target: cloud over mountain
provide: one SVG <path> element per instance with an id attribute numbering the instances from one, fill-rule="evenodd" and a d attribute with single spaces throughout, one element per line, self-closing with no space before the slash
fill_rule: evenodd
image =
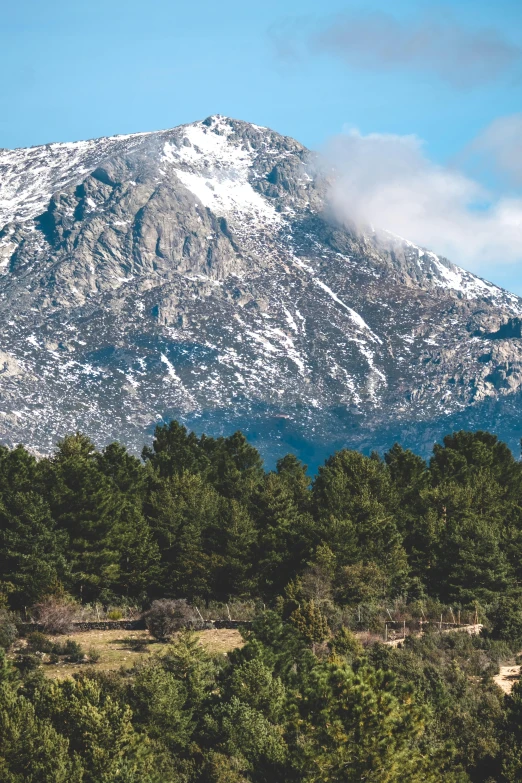
<path id="1" fill-rule="evenodd" d="M 483 269 L 485 264 L 522 262 L 522 198 L 516 194 L 500 195 L 490 193 L 474 179 L 453 166 L 436 164 L 427 156 L 421 140 L 416 137 L 374 133 L 365 135 L 356 130 L 349 130 L 329 140 L 324 153 L 339 175 L 331 186 L 330 203 L 338 219 L 361 228 L 369 224 L 386 229 L 452 258 L 459 258 L 461 262 L 475 269 Z M 502 137 L 510 134 L 520 121 L 515 118 L 502 118 L 486 129 L 475 142 L 492 160 L 493 164 L 508 167 L 511 159 L 513 174 L 522 175 L 522 153 L 518 159 L 498 142 Z"/>

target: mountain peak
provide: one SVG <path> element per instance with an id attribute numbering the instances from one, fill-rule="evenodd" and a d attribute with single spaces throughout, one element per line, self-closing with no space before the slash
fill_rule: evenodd
<path id="1" fill-rule="evenodd" d="M 0 434 L 9 443 L 21 440 L 43 453 L 65 432 L 83 429 L 101 444 L 116 437 L 139 449 L 147 431 L 156 421 L 175 416 L 215 434 L 240 427 L 258 437 L 267 455 L 277 456 L 289 446 L 329 451 L 337 445 L 382 446 L 410 432 L 408 444 L 422 448 L 457 421 L 469 426 L 481 419 L 481 411 L 495 409 L 500 428 L 511 431 L 522 383 L 522 350 L 514 332 L 501 326 L 522 315 L 521 300 L 400 237 L 370 230 L 361 236 L 329 220 L 326 185 L 307 149 L 294 140 L 257 125 L 214 114 L 203 120 L 166 130 L 0 152 L 0 314 L 5 325 L 0 355 Z"/>

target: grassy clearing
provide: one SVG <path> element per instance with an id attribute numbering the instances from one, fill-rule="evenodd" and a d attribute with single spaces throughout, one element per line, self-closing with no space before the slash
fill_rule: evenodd
<path id="1" fill-rule="evenodd" d="M 117 670 L 121 667 L 130 668 L 138 661 L 157 653 L 162 653 L 168 648 L 168 644 L 158 642 L 151 637 L 148 631 L 133 631 L 117 630 L 115 631 L 93 631 L 79 632 L 66 637 L 52 637 L 56 640 L 63 642 L 66 638 L 71 638 L 80 643 L 86 653 L 89 649 L 94 649 L 99 652 L 100 658 L 98 663 L 94 664 L 95 669 L 101 671 Z M 233 649 L 244 645 L 240 633 L 236 630 L 218 629 L 202 631 L 197 633 L 201 645 L 211 654 L 226 654 Z M 59 664 L 44 664 L 43 671 L 49 677 L 55 679 L 62 679 L 70 676 L 86 668 L 85 664 L 61 663 Z"/>

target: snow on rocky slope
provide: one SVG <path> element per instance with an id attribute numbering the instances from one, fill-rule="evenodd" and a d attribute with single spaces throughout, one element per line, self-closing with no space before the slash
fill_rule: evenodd
<path id="1" fill-rule="evenodd" d="M 356 235 L 328 220 L 328 183 L 318 171 L 313 155 L 297 142 L 257 126 L 217 116 L 172 130 L 0 152 L 0 313 L 3 325 L 0 346 L 0 439 L 9 443 L 21 441 L 44 453 L 66 432 L 81 428 L 101 444 L 116 438 L 139 450 L 155 422 L 174 416 L 214 434 L 244 427 L 270 459 L 291 447 L 314 461 L 335 446 L 386 447 L 396 438 L 423 450 L 452 426 L 492 427 L 513 441 L 518 432 L 517 412 L 522 381 L 521 299 L 406 241 L 381 231 Z"/>

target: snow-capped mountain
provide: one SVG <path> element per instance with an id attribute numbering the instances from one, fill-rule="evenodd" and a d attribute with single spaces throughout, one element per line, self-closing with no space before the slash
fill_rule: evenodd
<path id="1" fill-rule="evenodd" d="M 165 131 L 0 152 L 0 441 L 23 442 L 44 453 L 65 433 L 81 428 L 100 444 L 116 438 L 139 450 L 156 422 L 173 417 L 215 434 L 243 427 L 271 459 L 291 447 L 314 459 L 340 445 L 382 448 L 397 439 L 422 450 L 454 426 L 490 427 L 515 444 L 522 380 L 521 299 L 386 231 L 356 234 L 329 219 L 328 184 L 312 154 L 296 141 L 259 126 L 215 116 L 203 121 Z"/>

